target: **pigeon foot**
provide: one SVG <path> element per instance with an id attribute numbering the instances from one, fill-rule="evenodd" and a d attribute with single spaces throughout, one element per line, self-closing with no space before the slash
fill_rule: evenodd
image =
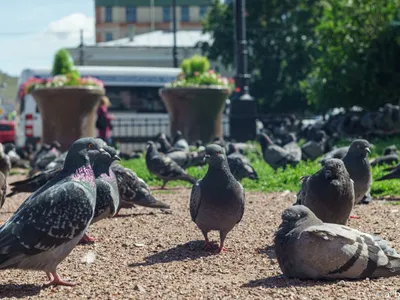
<path id="1" fill-rule="evenodd" d="M 71 286 L 71 287 L 76 285 L 77 284 L 73 282 L 69 282 L 65 281 L 59 277 L 57 273 L 55 271 L 54 273 L 46 272 L 47 277 L 48 277 L 51 281 L 45 285 L 56 285 Z"/>
<path id="2" fill-rule="evenodd" d="M 217 253 L 227 252 L 229 250 L 222 245 L 218 248 Z"/>
<path id="3" fill-rule="evenodd" d="M 348 218 L 353 219 L 360 219 L 360 217 L 358 216 L 350 215 L 350 217 Z"/>
<path id="4" fill-rule="evenodd" d="M 94 243 L 96 240 L 96 238 L 91 237 L 85 233 L 82 238 L 80 242 L 83 243 Z"/>
<path id="5" fill-rule="evenodd" d="M 203 246 L 203 250 L 212 250 L 213 248 L 213 244 L 211 243 L 207 240 L 206 239 Z"/>

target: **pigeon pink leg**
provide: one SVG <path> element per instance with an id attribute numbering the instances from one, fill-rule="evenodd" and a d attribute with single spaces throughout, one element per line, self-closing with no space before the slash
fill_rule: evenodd
<path id="1" fill-rule="evenodd" d="M 203 232 L 203 233 L 205 240 L 203 247 L 203 250 L 210 250 L 214 247 L 212 247 L 212 242 L 211 244 L 208 238 L 208 234 L 205 232 Z"/>
<path id="2" fill-rule="evenodd" d="M 348 218 L 353 219 L 360 219 L 360 217 L 358 216 L 350 215 L 350 217 Z"/>
<path id="3" fill-rule="evenodd" d="M 59 277 L 57 273 L 55 272 L 47 273 L 46 271 L 46 273 L 50 280 L 50 274 L 51 276 L 52 274 L 53 278 L 47 285 L 59 285 L 70 286 L 74 286 L 77 284 L 73 282 L 69 282 L 65 281 Z"/>
<path id="4" fill-rule="evenodd" d="M 82 238 L 81 241 L 84 242 L 88 243 L 93 242 L 97 241 L 96 240 L 95 238 L 91 237 L 87 234 L 85 233 Z"/>

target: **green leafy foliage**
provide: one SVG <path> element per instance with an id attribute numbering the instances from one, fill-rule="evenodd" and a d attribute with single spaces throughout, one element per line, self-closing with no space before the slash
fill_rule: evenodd
<path id="1" fill-rule="evenodd" d="M 245 178 L 242 182 L 245 189 L 251 191 L 276 192 L 290 191 L 298 193 L 301 185 L 300 177 L 312 174 L 320 169 L 319 159 L 312 161 L 302 161 L 295 167 L 288 167 L 285 169 L 280 168 L 275 172 L 269 165 L 265 163 L 260 154 L 260 149 L 255 153 L 247 153 L 246 155 L 259 176 L 259 181 L 253 181 Z M 161 187 L 162 181 L 151 175 L 146 166 L 144 158 L 141 158 L 122 162 L 122 165 L 135 171 L 139 177 L 146 181 L 148 185 Z M 393 196 L 400 196 L 400 180 L 389 180 L 380 182 L 373 182 L 371 192 L 374 197 Z M 371 159 L 382 153 L 383 149 L 389 145 L 395 144 L 400 139 L 382 141 L 376 140 L 372 142 L 374 145 L 371 155 Z M 192 167 L 187 170 L 189 174 L 200 180 L 205 174 L 207 170 L 207 166 L 202 167 Z M 376 179 L 384 174 L 383 169 L 388 166 L 377 166 L 372 169 L 373 173 L 373 178 Z M 179 181 L 173 181 L 168 183 L 167 187 L 181 186 L 190 187 L 191 185 L 185 182 Z M 350 143 L 342 143 L 339 145 L 347 145 Z"/>
<path id="2" fill-rule="evenodd" d="M 75 68 L 73 60 L 68 50 L 64 49 L 60 49 L 55 55 L 53 63 L 52 74 L 53 76 L 62 75 L 66 75 L 71 74 L 71 77 L 76 79 L 80 77 L 80 76 L 79 72 Z"/>

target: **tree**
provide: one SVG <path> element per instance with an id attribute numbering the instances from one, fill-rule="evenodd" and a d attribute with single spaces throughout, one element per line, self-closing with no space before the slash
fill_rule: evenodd
<path id="1" fill-rule="evenodd" d="M 260 0 L 256 1 L 247 1 L 247 34 L 249 49 L 249 69 L 252 73 L 251 94 L 258 99 L 261 110 L 267 112 L 304 110 L 307 106 L 307 101 L 299 83 L 304 80 L 311 70 L 312 62 L 312 56 L 316 50 L 314 46 L 315 35 L 314 28 L 319 24 L 319 20 L 322 16 L 323 8 L 319 0 L 302 0 L 298 1 L 284 0 L 275 0 L 267 1 Z M 233 5 L 222 4 L 219 0 L 215 0 L 212 5 L 203 25 L 203 31 L 211 34 L 214 40 L 212 44 L 204 43 L 202 49 L 210 59 L 219 60 L 226 66 L 234 66 L 234 22 Z"/>
<path id="2" fill-rule="evenodd" d="M 77 72 L 76 68 L 75 68 L 73 60 L 68 50 L 64 49 L 60 49 L 55 55 L 54 61 L 53 63 L 52 74 L 53 76 L 60 75 L 65 75 L 75 73 Z"/>

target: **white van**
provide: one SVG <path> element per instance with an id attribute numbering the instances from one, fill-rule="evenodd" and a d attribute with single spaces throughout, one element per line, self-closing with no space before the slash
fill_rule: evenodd
<path id="1" fill-rule="evenodd" d="M 143 148 L 143 142 L 139 143 L 141 137 L 145 139 L 150 136 L 154 136 L 160 132 L 169 133 L 169 119 L 158 93 L 159 88 L 176 79 L 181 69 L 175 68 L 134 67 L 100 66 L 76 66 L 82 76 L 90 76 L 98 78 L 104 82 L 106 93 L 113 105 L 108 109 L 114 116 L 112 138 L 121 142 L 122 150 L 126 151 Z M 16 143 L 19 146 L 40 141 L 42 124 L 35 100 L 31 95 L 25 95 L 22 100 L 17 94 Z M 36 69 L 24 69 L 19 79 L 18 86 L 22 85 L 30 77 L 49 78 L 51 74 L 51 68 L 38 68 Z M 224 120 L 225 127 L 228 120 Z M 229 128 L 224 128 L 226 133 Z"/>

